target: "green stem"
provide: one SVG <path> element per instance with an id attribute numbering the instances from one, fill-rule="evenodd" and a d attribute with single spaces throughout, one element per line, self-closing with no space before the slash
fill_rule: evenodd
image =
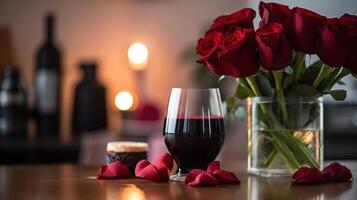
<path id="1" fill-rule="evenodd" d="M 250 86 L 253 92 L 256 96 L 261 96 L 261 93 L 257 85 L 254 77 L 247 77 L 246 80 Z"/>
<path id="2" fill-rule="evenodd" d="M 320 88 L 321 90 L 322 91 L 327 90 L 331 84 L 335 81 L 338 76 L 340 72 L 341 70 L 342 72 L 342 67 L 340 68 L 333 68 L 328 76 L 323 80 L 321 84 L 325 87 L 324 88 Z"/>
<path id="3" fill-rule="evenodd" d="M 297 169 L 299 166 L 299 162 L 295 159 L 295 155 L 297 157 L 301 157 L 302 161 L 312 167 L 316 167 L 318 168 L 319 166 L 314 157 L 310 149 L 302 143 L 296 138 L 288 131 L 284 131 L 279 134 L 270 134 L 273 135 L 279 135 L 280 137 L 274 139 L 278 139 L 284 142 L 284 143 L 287 147 L 289 151 L 288 154 L 292 155 L 296 161 L 298 163 L 296 168 L 293 168 L 293 167 L 292 163 L 288 163 L 292 166 L 293 169 Z M 284 128 L 276 118 L 274 114 L 269 112 L 269 115 L 273 121 L 273 122 L 276 127 L 272 127 L 275 129 L 279 130 L 283 130 Z M 285 155 L 285 152 L 278 151 L 284 155 Z M 295 152 L 291 154 L 290 153 L 290 152 Z"/>
<path id="4" fill-rule="evenodd" d="M 304 66 L 305 58 L 305 54 L 301 52 L 296 52 L 295 60 L 294 63 L 296 63 L 293 76 L 294 76 L 294 82 L 297 83 L 302 72 Z"/>
<path id="5" fill-rule="evenodd" d="M 255 95 L 251 89 L 250 88 L 250 87 L 245 78 L 240 78 L 238 81 L 238 85 L 240 84 L 243 88 L 245 88 L 249 96 L 255 96 Z M 238 86 L 236 87 L 238 88 Z"/>
<path id="6" fill-rule="evenodd" d="M 279 153 L 275 147 L 269 155 L 265 162 L 265 166 L 269 169 L 272 167 L 276 159 L 279 154 Z"/>
<path id="7" fill-rule="evenodd" d="M 285 103 L 285 97 L 282 85 L 282 79 L 283 73 L 279 71 L 273 71 L 273 75 L 275 80 L 276 86 L 278 92 L 279 100 L 279 104 L 281 108 L 283 116 L 283 120 L 285 125 L 288 119 L 288 114 Z"/>
<path id="8" fill-rule="evenodd" d="M 319 85 L 322 80 L 327 76 L 328 76 L 332 69 L 332 68 L 327 65 L 323 64 L 312 86 L 315 88 L 318 88 Z"/>
<path id="9" fill-rule="evenodd" d="M 335 68 L 332 70 L 338 70 L 338 72 L 334 77 L 329 80 L 328 84 L 325 85 L 327 85 L 326 90 L 330 90 L 335 84 L 347 75 L 350 74 L 349 70 L 342 67 L 340 68 Z"/>

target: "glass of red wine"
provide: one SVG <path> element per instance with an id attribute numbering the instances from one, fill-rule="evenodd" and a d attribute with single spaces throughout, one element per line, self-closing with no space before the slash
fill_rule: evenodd
<path id="1" fill-rule="evenodd" d="M 209 163 L 215 160 L 223 144 L 225 132 L 223 115 L 220 96 L 219 89 L 215 88 L 207 89 L 189 89 L 173 88 L 171 92 L 167 110 L 167 114 L 165 119 L 163 131 L 166 146 L 176 162 L 178 167 L 175 175 L 171 176 L 169 180 L 176 181 L 184 181 L 186 176 L 191 169 L 199 169 L 206 170 Z"/>

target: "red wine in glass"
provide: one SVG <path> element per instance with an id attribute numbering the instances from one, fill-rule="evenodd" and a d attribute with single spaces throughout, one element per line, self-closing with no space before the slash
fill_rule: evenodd
<path id="1" fill-rule="evenodd" d="M 221 108 L 221 101 L 218 89 L 183 89 L 173 88 L 171 94 L 167 114 L 164 123 L 164 135 L 165 143 L 169 151 L 173 156 L 178 166 L 177 174 L 172 176 L 170 180 L 177 181 L 183 181 L 186 173 L 187 175 L 191 169 L 199 169 L 206 170 L 209 163 L 215 160 L 223 144 L 225 131 L 224 126 L 224 120 Z"/>

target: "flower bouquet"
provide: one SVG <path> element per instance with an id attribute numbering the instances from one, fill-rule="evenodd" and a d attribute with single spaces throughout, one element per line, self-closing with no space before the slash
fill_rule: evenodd
<path id="1" fill-rule="evenodd" d="M 273 175 L 290 174 L 302 165 L 321 168 L 323 160 L 322 121 L 322 95 L 330 95 L 336 100 L 344 100 L 346 96 L 346 90 L 332 90 L 334 84 L 344 84 L 341 79 L 350 74 L 356 77 L 357 69 L 357 16 L 345 14 L 338 18 L 328 18 L 317 13 L 303 8 L 296 7 L 292 9 L 285 5 L 261 2 L 259 6 L 259 14 L 261 18 L 258 30 L 254 29 L 253 23 L 256 13 L 253 9 L 245 8 L 231 14 L 220 16 L 214 20 L 210 28 L 198 42 L 196 48 L 197 53 L 201 56 L 197 62 L 204 64 L 216 75 L 236 77 L 237 87 L 234 94 L 226 100 L 227 108 L 231 113 L 236 111 L 237 99 L 248 99 L 248 131 L 249 141 L 248 170 L 253 173 L 268 176 Z"/>

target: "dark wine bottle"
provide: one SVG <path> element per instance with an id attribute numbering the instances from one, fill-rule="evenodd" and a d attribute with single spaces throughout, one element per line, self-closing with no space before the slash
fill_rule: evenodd
<path id="1" fill-rule="evenodd" d="M 75 100 L 74 100 L 72 125 L 75 136 L 79 136 L 79 134 L 93 132 L 97 130 L 105 130 L 107 123 L 106 100 L 106 94 L 105 87 L 101 83 L 97 81 L 96 76 L 96 70 L 97 66 L 94 62 L 92 63 L 88 62 L 86 63 L 82 63 L 80 66 L 83 71 L 83 78 L 78 84 L 75 91 Z"/>
<path id="2" fill-rule="evenodd" d="M 37 53 L 36 61 L 35 86 L 35 96 L 36 122 L 37 132 L 38 136 L 42 138 L 53 137 L 59 137 L 60 111 L 60 105 L 61 83 L 61 56 L 60 52 L 56 46 L 54 39 L 54 33 L 55 21 L 53 15 L 48 15 L 46 18 L 46 27 L 45 25 L 46 36 L 45 40 L 43 44 L 39 49 Z"/>
<path id="3" fill-rule="evenodd" d="M 4 71 L 4 77 L 1 83 L 0 88 L 0 139 L 25 139 L 27 132 L 27 103 L 26 92 L 23 86 L 20 81 L 20 76 L 18 70 L 13 66 L 7 65 Z"/>

